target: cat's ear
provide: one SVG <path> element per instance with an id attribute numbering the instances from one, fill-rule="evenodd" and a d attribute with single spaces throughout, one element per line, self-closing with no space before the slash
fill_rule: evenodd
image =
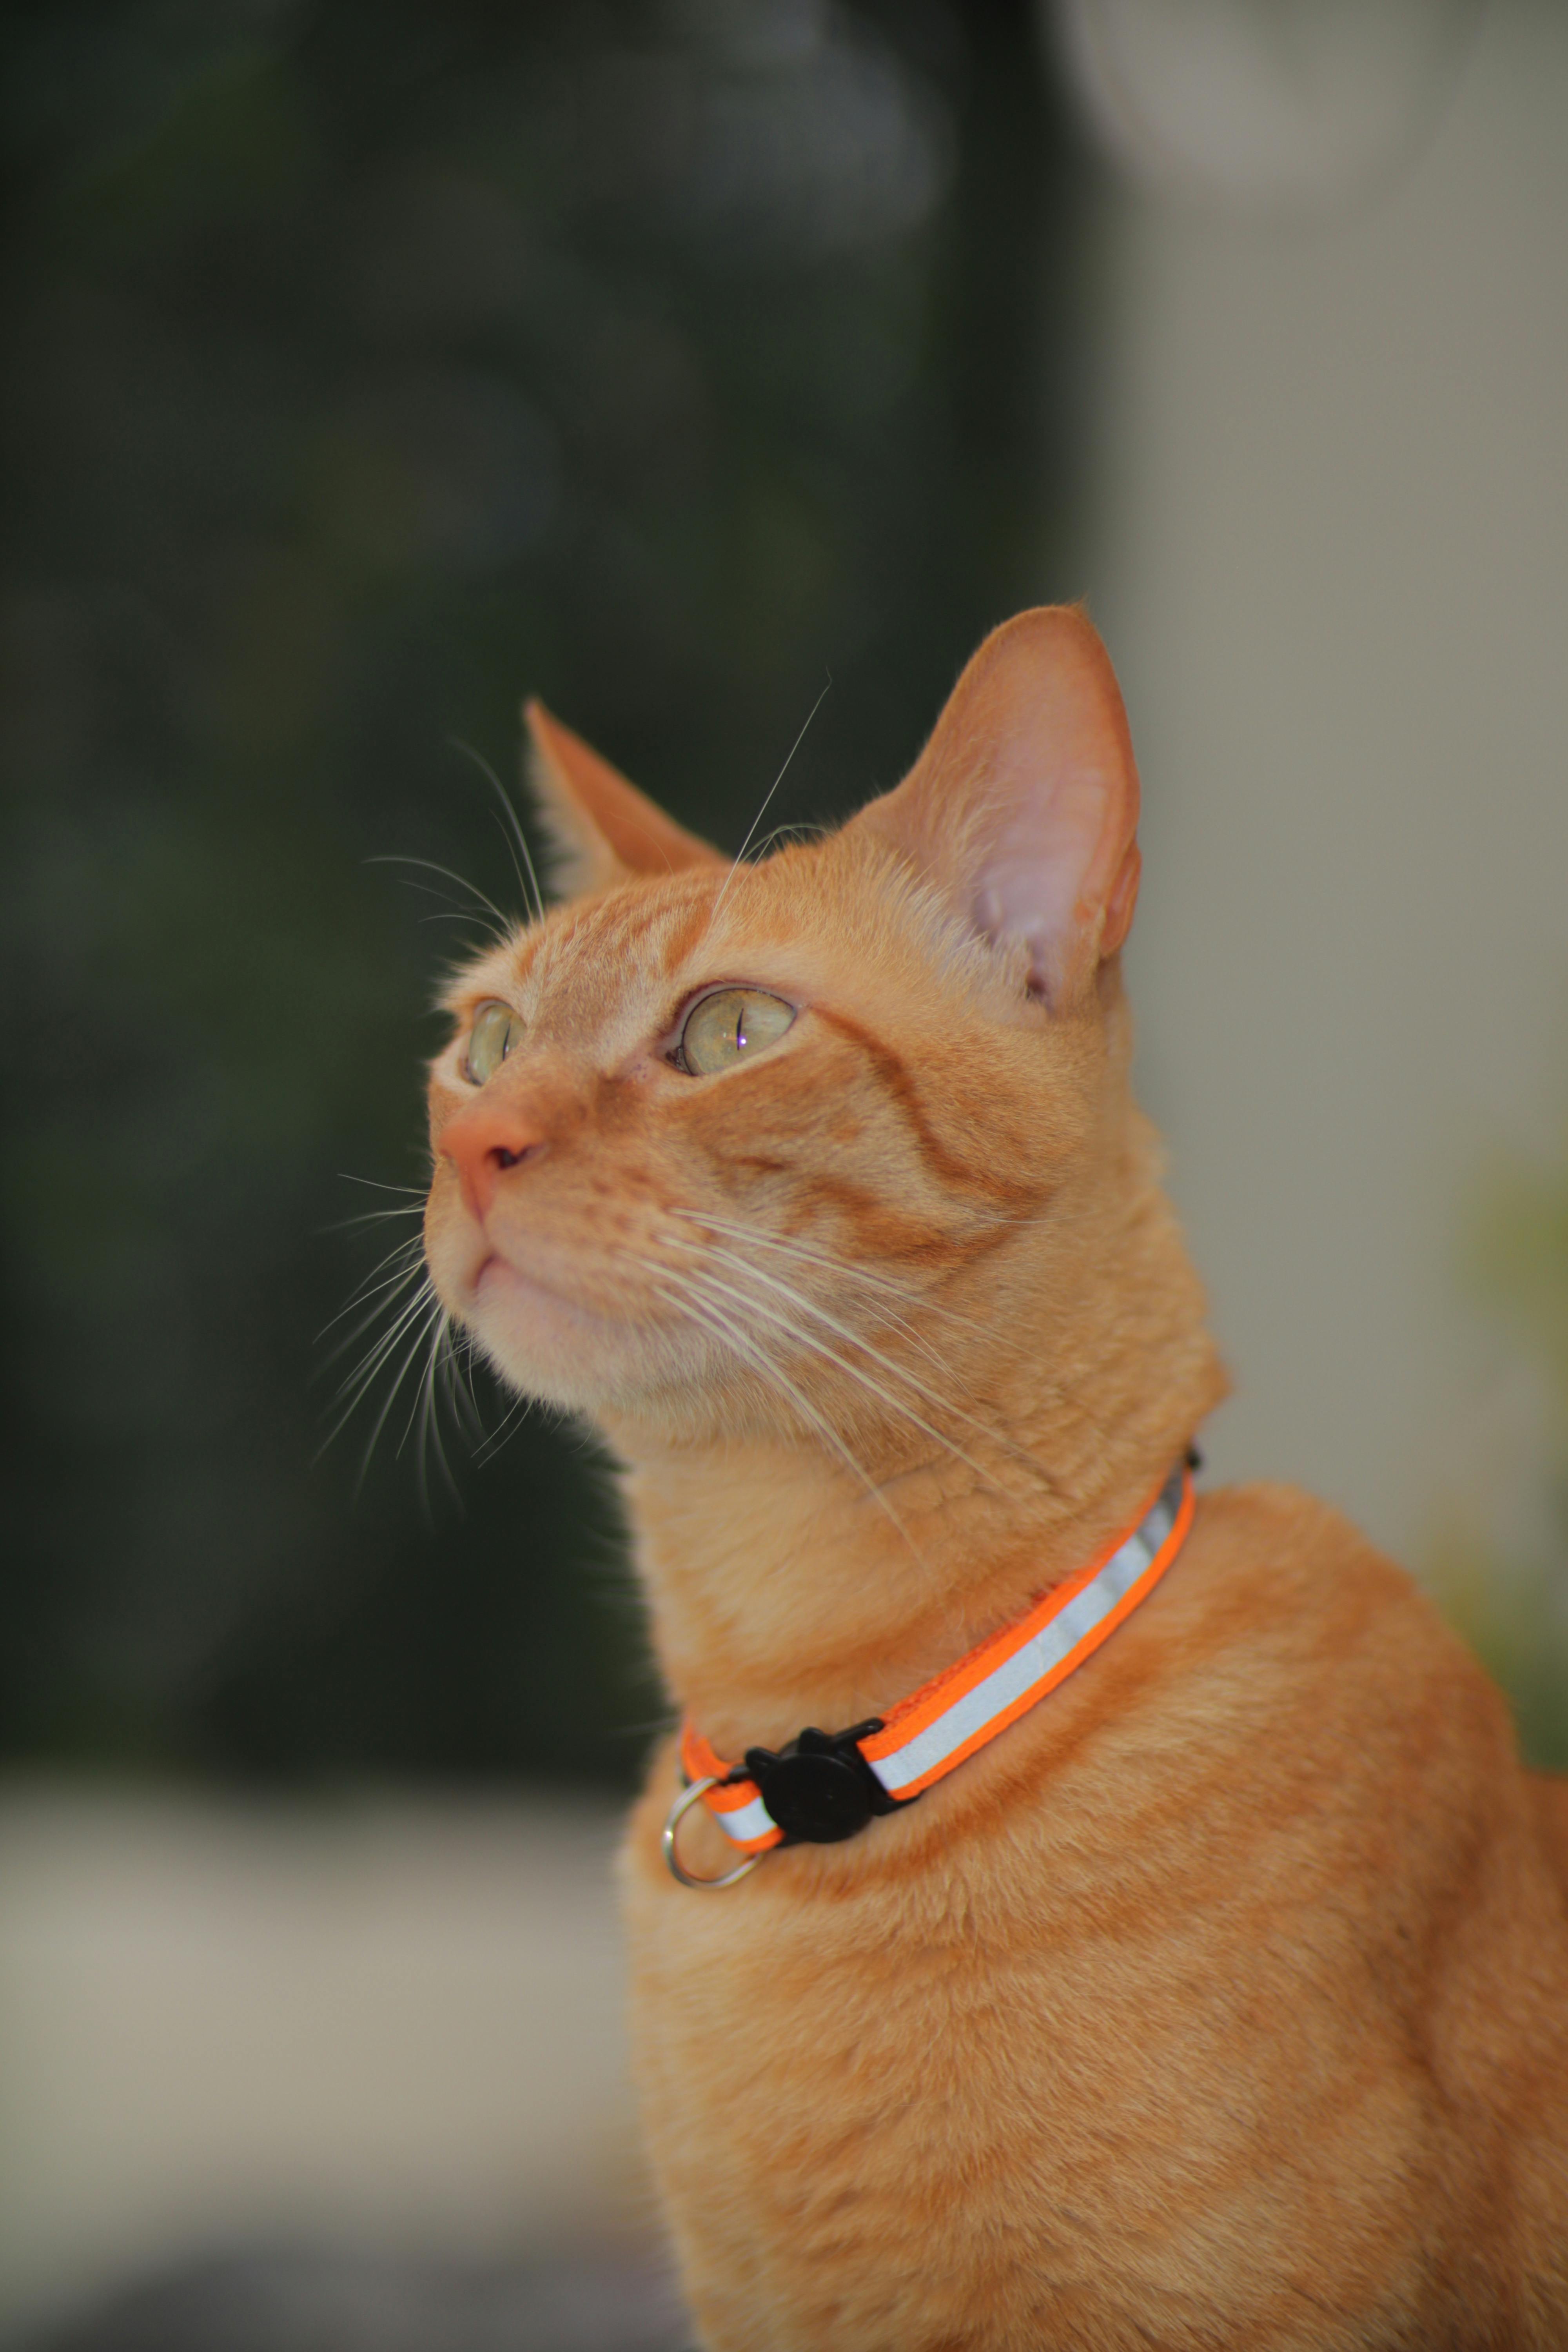
<path id="1" fill-rule="evenodd" d="M 642 876 L 665 874 L 699 865 L 727 866 L 730 862 L 710 845 L 682 829 L 536 698 L 523 707 L 531 746 L 530 774 L 542 824 L 552 845 L 551 877 L 561 896 L 572 897 Z"/>
<path id="2" fill-rule="evenodd" d="M 1089 986 L 1100 964 L 1120 949 L 1131 925 L 1139 877 L 1139 784 L 1122 700 L 1108 655 L 1093 626 L 1076 606 L 1028 610 L 993 632 L 966 666 L 918 763 L 900 787 L 868 806 L 855 822 L 889 842 L 931 879 L 978 933 L 998 946 L 1019 944 L 1028 952 L 1028 989 L 1051 1003 L 1064 1003 Z"/>

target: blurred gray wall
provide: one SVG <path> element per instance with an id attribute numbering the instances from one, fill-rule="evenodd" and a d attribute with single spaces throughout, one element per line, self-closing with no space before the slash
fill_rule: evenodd
<path id="1" fill-rule="evenodd" d="M 1417 1561 L 1479 1450 L 1496 1453 L 1500 1362 L 1457 1276 L 1468 1205 L 1498 1150 L 1551 1142 L 1568 1097 L 1568 13 L 1502 4 L 1488 12 L 1443 111 L 1391 185 L 1315 217 L 1263 217 L 1119 184 L 1103 220 L 1103 343 L 1090 600 L 1122 673 L 1146 791 L 1145 887 L 1131 958 L 1146 1099 L 1172 1139 L 1174 1181 L 1238 1388 L 1211 1433 L 1215 1472 L 1295 1477 L 1351 1510 L 1382 1543 Z"/>

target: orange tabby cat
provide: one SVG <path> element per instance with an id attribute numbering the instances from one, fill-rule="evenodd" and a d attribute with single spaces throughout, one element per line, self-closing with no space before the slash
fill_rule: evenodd
<path id="1" fill-rule="evenodd" d="M 682 1785 L 673 1742 L 658 1755 L 625 1850 L 638 2061 L 649 2140 L 703 2341 L 716 2352 L 1037 2352 L 1037 2347 L 1568 2347 L 1568 1788 L 1521 1771 L 1502 1701 L 1409 1581 L 1329 1508 L 1267 1486 L 1208 1494 L 1093 1653 L 910 1803 L 871 1810 L 870 1767 L 838 1746 L 861 1824 L 807 1830 L 719 1895 L 676 1883 L 659 1833 Z M 595 1418 L 618 1454 L 661 1665 L 689 1725 L 690 1790 L 675 1855 L 689 1878 L 729 1875 L 738 1849 L 710 1804 L 739 1803 L 805 1726 L 864 1733 L 982 1643 L 1009 1643 L 1117 1549 L 1225 1389 L 1148 1127 L 1133 1105 L 1119 958 L 1138 886 L 1137 776 L 1110 662 L 1077 611 L 1043 610 L 998 629 L 966 669 L 911 776 L 834 835 L 731 869 L 541 710 L 530 715 L 567 902 L 468 969 L 450 996 L 457 1034 L 433 1068 L 427 1253 L 439 1296 L 517 1387 Z"/>

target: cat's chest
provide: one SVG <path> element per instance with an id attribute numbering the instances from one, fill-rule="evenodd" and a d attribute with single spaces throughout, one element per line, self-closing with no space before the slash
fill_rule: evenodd
<path id="1" fill-rule="evenodd" d="M 629 1897 L 638 2073 L 656 2164 L 692 2271 L 750 2312 L 777 2307 L 780 2332 L 734 2341 L 906 2347 L 1045 2342 L 1070 2307 L 1083 2328 L 1106 2326 L 1144 2274 L 1152 2295 L 1173 2268 L 1205 2261 L 1216 2214 L 1257 2204 L 1245 2222 L 1265 2275 L 1290 2259 L 1269 2241 L 1277 2201 L 1258 2175 L 1258 2146 L 1301 2135 L 1326 2147 L 1331 2118 L 1300 2095 L 1304 2079 L 1328 2085 L 1353 2061 L 1329 2018 L 1307 2018 L 1294 1988 L 1268 1997 L 1296 2020 L 1261 2072 L 1237 2059 L 1255 2036 L 1258 1982 L 1227 1972 L 1208 1921 L 1180 1898 L 1134 1913 L 1111 1890 L 1099 1907 L 1085 1899 L 1083 1861 L 1066 1825 L 1041 1822 L 1037 1841 L 1008 1831 L 1003 1853 L 950 1854 L 943 1882 L 792 1900 L 781 1869 L 759 1903 L 666 1894 L 632 1843 Z M 1335 2199 L 1373 2231 L 1384 2193 L 1351 2148 L 1337 2148 Z M 925 2280 L 924 2297 L 900 2307 L 901 2279 Z M 864 2325 L 846 2318 L 844 2296 L 866 2298 Z M 851 2242 L 858 2248 L 850 2279 L 837 2270 Z"/>

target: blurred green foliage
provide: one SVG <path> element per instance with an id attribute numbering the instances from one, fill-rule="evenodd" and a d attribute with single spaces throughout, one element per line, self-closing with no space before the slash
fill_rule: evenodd
<path id="1" fill-rule="evenodd" d="M 1536 1375 L 1540 1411 L 1529 1474 L 1535 1489 L 1500 1528 L 1485 1507 L 1455 1517 L 1436 1550 L 1433 1582 L 1444 1607 L 1511 1698 L 1524 1756 L 1537 1766 L 1568 1771 L 1568 1161 L 1555 1167 L 1513 1162 L 1498 1171 L 1488 1183 L 1469 1242 L 1468 1271 L 1472 1289 L 1505 1328 Z"/>
<path id="2" fill-rule="evenodd" d="M 4 1551 L 0 1745 L 6 1756 L 277 1774 L 408 1769 L 626 1775 L 656 1713 L 608 1502 L 581 1439 L 524 1416 L 425 1514 L 398 1405 L 356 1497 L 356 1457 L 370 1415 L 317 1460 L 331 1399 L 317 1338 L 370 1259 L 333 1223 L 386 1196 L 340 1181 L 421 1183 L 420 1070 L 433 976 L 466 923 L 368 858 L 417 854 L 510 893 L 482 781 L 453 738 L 511 772 L 519 696 L 536 689 L 695 826 L 736 844 L 829 670 L 835 683 L 772 815 L 829 816 L 897 778 L 965 653 L 995 618 L 1039 595 L 1072 593 L 1081 171 L 1035 55 L 1032 8 L 916 0 L 673 0 L 530 7 L 455 0 L 16 0 L 0 30 L 6 381 L 0 422 L 7 523 L 0 590 L 4 747 Z"/>

